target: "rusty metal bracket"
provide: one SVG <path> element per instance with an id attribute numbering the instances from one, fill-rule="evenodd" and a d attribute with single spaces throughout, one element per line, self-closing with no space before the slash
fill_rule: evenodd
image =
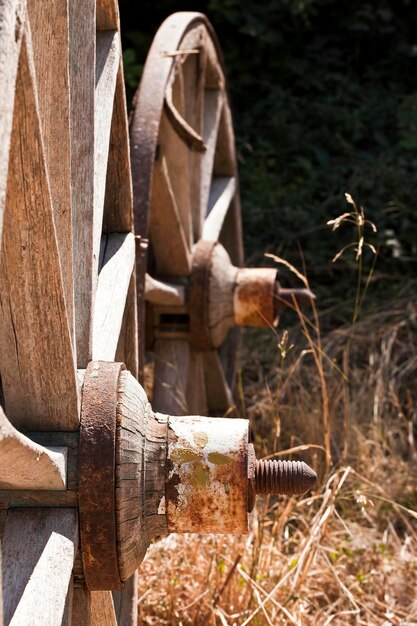
<path id="1" fill-rule="evenodd" d="M 83 388 L 80 431 L 79 464 L 80 477 L 79 494 L 81 549 L 85 581 L 89 590 L 104 590 L 121 589 L 123 584 L 120 578 L 118 563 L 116 527 L 115 475 L 116 431 L 116 414 L 119 373 L 126 368 L 123 363 L 91 362 L 87 368 Z"/>
<path id="2" fill-rule="evenodd" d="M 213 251 L 218 242 L 201 240 L 196 244 L 193 256 L 193 263 L 189 286 L 190 286 L 190 301 L 189 305 L 191 345 L 194 350 L 203 351 L 209 351 L 213 349 L 210 332 L 209 321 L 209 285 Z"/>

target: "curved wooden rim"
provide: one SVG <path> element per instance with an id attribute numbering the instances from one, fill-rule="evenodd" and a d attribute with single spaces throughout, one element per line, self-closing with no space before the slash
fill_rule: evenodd
<path id="1" fill-rule="evenodd" d="M 213 42 L 220 65 L 225 76 L 225 71 L 223 57 L 217 37 L 211 24 L 205 15 L 195 12 L 177 12 L 167 18 L 160 27 L 156 34 L 148 54 L 140 84 L 134 102 L 130 120 L 130 134 L 132 179 L 134 199 L 134 208 L 135 230 L 136 234 L 144 238 L 148 238 L 148 220 L 152 182 L 153 163 L 155 158 L 160 120 L 164 106 L 165 96 L 165 91 L 172 70 L 175 65 L 175 57 L 162 54 L 166 51 L 178 49 L 182 41 L 191 29 L 200 23 L 205 26 Z M 142 189 L 148 189 L 147 198 L 143 196 Z"/>

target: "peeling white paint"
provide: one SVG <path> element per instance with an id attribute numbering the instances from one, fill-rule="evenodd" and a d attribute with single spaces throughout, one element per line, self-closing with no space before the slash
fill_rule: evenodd
<path id="1" fill-rule="evenodd" d="M 166 513 L 166 501 L 165 496 L 163 496 L 160 501 L 158 508 L 158 515 L 165 515 Z"/>
<path id="2" fill-rule="evenodd" d="M 248 421 L 240 419 L 208 418 L 197 416 L 170 416 L 168 420 L 169 427 L 176 436 L 176 441 L 168 445 L 168 457 L 172 464 L 167 478 L 172 481 L 178 496 L 167 501 L 167 514 L 170 528 L 181 532 L 246 532 L 247 528 L 247 467 Z"/>

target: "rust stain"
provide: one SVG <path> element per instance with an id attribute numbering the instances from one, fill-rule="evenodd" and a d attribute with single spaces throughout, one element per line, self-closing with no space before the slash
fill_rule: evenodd
<path id="1" fill-rule="evenodd" d="M 267 268 L 242 268 L 238 270 L 237 283 L 234 296 L 234 305 L 235 321 L 237 325 L 244 326 L 268 327 L 275 324 L 276 320 L 275 317 L 274 304 L 276 277 L 277 273 L 275 269 Z"/>

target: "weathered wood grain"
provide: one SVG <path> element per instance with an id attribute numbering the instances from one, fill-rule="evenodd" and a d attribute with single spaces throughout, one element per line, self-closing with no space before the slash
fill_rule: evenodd
<path id="1" fill-rule="evenodd" d="M 221 231 L 219 237 L 219 241 L 224 247 L 227 250 L 234 265 L 241 267 L 244 265 L 244 256 L 242 230 L 241 214 L 239 193 L 237 188 L 228 210 L 224 218 Z"/>
<path id="2" fill-rule="evenodd" d="M 208 201 L 211 183 L 220 123 L 223 107 L 224 109 L 225 95 L 221 90 L 210 90 L 206 89 L 204 93 L 204 142 L 206 146 L 206 152 L 203 154 L 201 168 L 201 198 L 200 213 L 203 220 L 207 212 Z"/>
<path id="3" fill-rule="evenodd" d="M 190 358 L 189 374 L 188 378 L 186 392 L 188 412 L 192 415 L 207 415 L 208 411 L 207 398 L 207 393 L 205 381 L 204 358 L 204 353 L 202 352 L 190 351 Z"/>
<path id="4" fill-rule="evenodd" d="M 156 261 L 157 269 L 160 274 L 185 276 L 191 272 L 191 256 L 188 238 L 189 234 L 185 230 L 172 186 L 172 180 L 167 168 L 166 160 L 162 157 L 160 161 L 155 162 L 152 189 L 152 197 L 150 221 L 150 233 Z M 190 213 L 187 218 L 190 219 Z"/>
<path id="5" fill-rule="evenodd" d="M 39 115 L 41 123 L 45 158 L 48 174 L 58 248 L 71 336 L 74 342 L 74 324 L 72 234 L 71 189 L 70 119 L 69 66 L 69 39 L 68 0 L 28 0 L 28 11 L 31 28 L 33 49 L 39 104 Z"/>
<path id="6" fill-rule="evenodd" d="M 197 49 L 199 54 L 191 54 L 184 58 L 182 69 L 184 84 L 185 118 L 190 125 L 199 135 L 203 137 L 203 122 L 204 90 L 206 63 L 206 57 L 204 44 L 207 38 L 207 34 L 204 27 L 200 26 L 192 31 L 193 40 L 189 41 L 191 34 L 188 34 L 181 47 L 192 45 L 191 49 Z M 193 231 L 193 242 L 200 240 L 203 220 L 199 199 L 201 195 L 201 171 L 204 154 L 201 150 L 190 149 L 189 153 L 190 189 L 190 204 L 192 213 Z"/>
<path id="7" fill-rule="evenodd" d="M 126 304 L 123 316 L 115 358 L 115 362 L 124 362 L 127 368 L 136 379 L 139 375 L 138 323 L 138 315 L 137 304 L 135 267 L 132 273 L 127 296 Z"/>
<path id="8" fill-rule="evenodd" d="M 65 604 L 63 617 L 62 619 L 61 626 L 71 626 L 72 605 L 73 601 L 73 594 L 74 586 L 73 577 L 72 575 L 69 583 L 67 595 Z"/>
<path id="9" fill-rule="evenodd" d="M 35 443 L 48 448 L 65 447 L 67 452 L 66 475 L 66 491 L 53 491 L 55 490 L 41 491 L 31 489 L 25 490 L 0 490 L 0 509 L 28 507 L 51 507 L 70 508 L 78 506 L 78 486 L 79 482 L 78 459 L 79 432 L 31 432 L 26 435 Z"/>
<path id="10" fill-rule="evenodd" d="M 5 626 L 20 626 L 28 623 L 28 615 L 32 626 L 56 626 L 61 624 L 64 616 L 68 589 L 70 582 L 76 548 L 78 532 L 77 513 L 75 509 L 28 509 L 8 511 L 2 545 L 2 557 L 4 600 L 4 618 Z"/>
<path id="11" fill-rule="evenodd" d="M 122 59 L 121 57 L 117 77 L 116 88 L 111 126 L 104 205 L 103 226 L 103 232 L 107 233 L 114 232 L 124 232 L 133 231 L 133 194 L 130 165 L 129 144 L 126 101 Z"/>
<path id="12" fill-rule="evenodd" d="M 155 304 L 167 306 L 172 305 L 178 305 L 183 306 L 185 303 L 185 285 L 169 283 L 155 279 L 150 275 L 146 273 L 145 280 L 145 297 L 147 301 Z"/>
<path id="13" fill-rule="evenodd" d="M 95 136 L 94 147 L 94 193 L 93 238 L 93 257 L 96 271 L 98 262 L 103 221 L 104 203 L 111 128 L 117 76 L 120 65 L 121 46 L 119 33 L 115 31 L 98 31 L 96 37 L 96 77 L 95 100 L 94 129 Z"/>
<path id="14" fill-rule="evenodd" d="M 4 206 L 6 194 L 10 141 L 12 126 L 15 92 L 15 85 L 18 66 L 18 62 L 26 15 L 26 0 L 0 0 L 0 91 L 1 95 L 0 102 L 0 245 L 1 247 Z"/>
<path id="15" fill-rule="evenodd" d="M 204 221 L 202 234 L 202 238 L 206 240 L 218 241 L 227 213 L 236 190 L 236 179 L 233 177 L 214 177 L 211 182 L 209 198 L 208 203 L 207 216 Z"/>
<path id="16" fill-rule="evenodd" d="M 97 9 L 96 26 L 97 30 L 120 30 L 120 24 L 118 3 L 117 0 L 97 0 Z"/>
<path id="17" fill-rule="evenodd" d="M 92 236 L 94 200 L 94 139 L 95 65 L 96 0 L 84 0 L 81 12 L 79 2 L 69 2 L 69 67 L 71 118 L 71 160 L 73 236 L 74 303 L 76 332 L 77 366 L 85 368 L 91 359 L 92 345 L 91 331 L 92 325 L 93 303 L 97 274 L 94 270 L 96 266 L 93 259 L 93 240 Z"/>
<path id="18" fill-rule="evenodd" d="M 156 411 L 173 415 L 181 415 L 188 414 L 187 395 L 187 381 L 189 377 L 190 359 L 190 346 L 188 341 L 175 339 L 169 340 L 158 339 L 155 343 L 154 350 L 155 359 L 154 374 L 154 381 L 152 405 Z"/>
<path id="19" fill-rule="evenodd" d="M 67 490 L 76 492 L 78 489 L 79 476 L 78 467 L 79 432 L 69 432 L 65 433 L 55 432 L 31 432 L 26 434 L 32 441 L 44 447 L 65 447 L 67 451 Z"/>
<path id="20" fill-rule="evenodd" d="M 155 419 L 144 390 L 128 371 L 123 371 L 120 376 L 119 383 L 117 413 L 118 417 L 116 467 L 116 517 L 118 544 L 118 559 L 121 578 L 125 581 L 133 574 L 141 562 L 151 539 L 167 533 L 167 524 L 164 506 L 165 486 L 165 467 L 167 436 L 167 425 L 165 415 Z"/>
<path id="21" fill-rule="evenodd" d="M 205 383 L 207 395 L 208 410 L 210 415 L 225 415 L 234 405 L 232 394 L 226 379 L 220 357 L 217 351 L 205 352 L 202 356 L 204 364 Z"/>
<path id="22" fill-rule="evenodd" d="M 76 430 L 78 426 L 78 388 L 55 230 L 54 219 L 44 155 L 30 36 L 28 26 L 22 44 L 16 88 L 15 107 L 10 153 L 9 174 L 5 212 L 0 277 L 0 335 L 2 339 L 2 348 L 0 352 L 0 368 L 8 418 L 19 430 Z"/>
<path id="23" fill-rule="evenodd" d="M 102 246 L 104 250 L 95 298 L 93 330 L 93 360 L 114 361 L 115 357 L 133 269 L 135 261 L 135 242 L 133 233 L 117 233 L 103 236 Z"/>
<path id="24" fill-rule="evenodd" d="M 113 591 L 113 599 L 117 622 L 117 626 L 137 626 L 138 622 L 138 588 L 139 584 L 138 577 L 138 571 L 136 570 L 135 572 L 126 582 L 122 591 Z"/>
<path id="25" fill-rule="evenodd" d="M 192 229 L 192 219 L 190 189 L 189 152 L 189 147 L 179 136 L 164 111 L 161 116 L 159 137 L 158 139 L 159 151 L 155 165 L 164 160 L 168 178 L 182 226 L 186 243 L 189 248 L 193 242 Z M 151 207 L 150 219 L 152 224 L 154 207 L 152 202 Z M 155 182 L 152 186 L 152 197 L 154 196 L 155 190 Z"/>
<path id="26" fill-rule="evenodd" d="M 13 508 L 31 508 L 35 507 L 58 508 L 72 508 L 78 506 L 78 491 L 71 490 L 59 491 L 46 490 L 42 491 L 38 490 L 8 490 L 0 490 L 0 509 L 5 510 Z"/>
<path id="27" fill-rule="evenodd" d="M 220 245 L 216 245 L 211 258 L 211 273 L 208 312 L 209 323 L 212 345 L 217 348 L 223 343 L 229 330 L 234 324 L 234 317 L 233 294 L 238 272 L 238 268 L 232 265 L 230 258 L 226 250 Z"/>
<path id="28" fill-rule="evenodd" d="M 7 419 L 0 406 L 0 489 L 66 490 L 66 447 L 48 449 L 35 443 L 15 429 Z"/>
<path id="29" fill-rule="evenodd" d="M 73 594 L 71 626 L 117 626 L 116 619 L 111 591 L 94 591 L 90 592 L 84 585 L 75 585 Z"/>
<path id="30" fill-rule="evenodd" d="M 216 176 L 236 176 L 236 166 L 235 143 L 232 118 L 229 104 L 228 102 L 222 109 L 219 124 L 217 141 L 214 158 L 213 171 Z"/>

